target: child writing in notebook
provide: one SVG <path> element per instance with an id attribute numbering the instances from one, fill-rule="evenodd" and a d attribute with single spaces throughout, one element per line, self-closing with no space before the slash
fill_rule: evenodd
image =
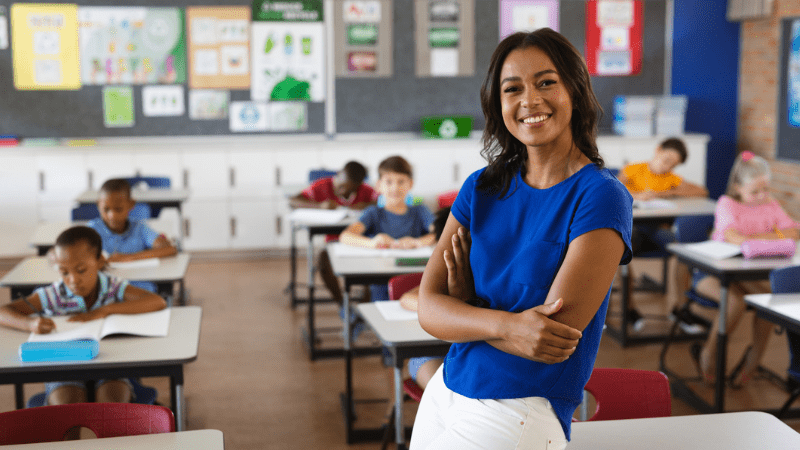
<path id="1" fill-rule="evenodd" d="M 290 199 L 290 207 L 295 208 L 307 208 L 336 209 L 340 207 L 345 207 L 356 210 L 361 210 L 377 202 L 378 194 L 368 185 L 363 182 L 367 176 L 367 169 L 361 164 L 355 161 L 350 161 L 332 177 L 319 179 L 300 193 Z M 320 252 L 319 259 L 320 274 L 333 299 L 341 305 L 343 301 L 341 288 L 333 271 L 327 251 L 324 249 Z M 335 240 L 339 236 L 329 235 L 328 240 Z"/>
<path id="2" fill-rule="evenodd" d="M 769 192 L 771 172 L 768 161 L 746 150 L 737 157 L 731 170 L 726 194 L 720 197 L 717 203 L 712 239 L 739 245 L 749 239 L 798 239 L 800 225 L 787 214 Z M 735 387 L 751 379 L 761 360 L 773 327 L 771 323 L 756 317 L 753 323 L 752 341 L 729 378 L 731 383 Z M 735 282 L 729 286 L 728 296 L 727 329 L 729 334 L 734 331 L 746 308 L 743 298 L 748 294 L 771 292 L 769 280 Z M 714 377 L 719 319 L 717 315 L 707 339 L 703 346 L 696 345 L 692 347 L 692 355 L 700 374 L 709 382 L 714 382 Z M 695 290 L 704 295 L 714 298 L 718 297 L 720 290 L 719 280 L 715 277 L 705 276 L 696 283 Z"/>
<path id="3" fill-rule="evenodd" d="M 348 226 L 340 235 L 340 242 L 344 244 L 372 248 L 397 248 L 410 249 L 433 245 L 435 241 L 435 234 L 429 231 L 434 217 L 425 205 L 409 205 L 407 199 L 413 186 L 412 166 L 401 156 L 392 156 L 382 161 L 378 167 L 379 177 L 376 190 L 386 199 L 383 207 L 371 206 L 365 209 L 358 221 Z M 371 286 L 372 300 L 388 300 L 387 286 Z"/>
<path id="4" fill-rule="evenodd" d="M 164 299 L 155 294 L 131 285 L 126 281 L 101 271 L 105 264 L 100 236 L 92 228 L 77 225 L 62 232 L 56 239 L 53 255 L 61 279 L 48 286 L 37 289 L 30 295 L 0 307 L 0 325 L 24 331 L 45 334 L 55 330 L 55 324 L 48 316 L 72 315 L 68 320 L 82 322 L 103 318 L 111 314 L 133 314 L 157 311 L 167 307 Z M 46 383 L 46 405 L 87 402 L 87 397 L 83 382 L 68 381 L 64 382 Z M 96 389 L 97 402 L 129 402 L 133 400 L 132 387 L 128 379 L 99 380 Z"/>
<path id="5" fill-rule="evenodd" d="M 668 138 L 660 143 L 649 161 L 627 165 L 620 171 L 618 178 L 628 189 L 635 200 L 645 201 L 660 198 L 689 197 L 708 197 L 708 191 L 702 186 L 686 181 L 672 171 L 678 166 L 686 162 L 688 153 L 684 142 L 677 138 Z M 666 244 L 674 241 L 674 236 L 668 225 L 659 222 L 645 223 L 639 221 L 633 226 L 632 241 L 634 255 L 641 252 L 664 251 Z M 644 325 L 643 317 L 634 306 L 631 298 L 628 305 L 628 322 L 638 332 Z M 634 281 L 633 267 L 629 267 L 629 280 Z"/>
<path id="6" fill-rule="evenodd" d="M 131 220 L 129 216 L 130 212 L 136 204 L 131 195 L 131 187 L 125 179 L 110 179 L 101 185 L 97 206 L 100 214 L 99 218 L 92 219 L 87 225 L 99 233 L 102 240 L 102 248 L 108 255 L 106 259 L 110 262 L 120 262 L 131 261 L 149 258 L 157 258 L 171 256 L 177 254 L 177 249 L 166 236 L 153 230 L 143 221 Z M 139 281 L 130 284 L 153 292 L 157 291 L 153 282 Z"/>

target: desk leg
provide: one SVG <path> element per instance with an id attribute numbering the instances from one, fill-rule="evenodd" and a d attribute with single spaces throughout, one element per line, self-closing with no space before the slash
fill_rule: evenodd
<path id="1" fill-rule="evenodd" d="M 344 322 L 343 326 L 345 359 L 345 377 L 346 381 L 345 394 L 345 404 L 346 440 L 347 444 L 351 444 L 353 439 L 353 402 L 352 379 L 352 358 L 351 337 L 350 314 L 350 300 L 349 287 L 346 282 L 343 294 Z"/>
<path id="2" fill-rule="evenodd" d="M 727 357 L 727 313 L 728 291 L 728 281 L 724 279 L 721 283 L 720 296 L 720 304 L 719 321 L 715 377 L 714 406 L 715 412 L 719 413 L 724 412 L 724 402 L 726 365 Z"/>
<path id="3" fill-rule="evenodd" d="M 396 448 L 399 450 L 405 450 L 405 430 L 403 424 L 403 391 L 402 387 L 403 383 L 402 376 L 402 360 L 398 358 L 396 349 L 392 349 L 394 363 L 395 417 Z"/>
<path id="4" fill-rule="evenodd" d="M 309 340 L 310 358 L 313 362 L 316 357 L 316 343 L 315 314 L 315 305 L 314 292 L 315 288 L 314 277 L 314 256 L 313 235 L 309 234 L 307 253 L 308 285 L 308 311 L 307 315 L 308 323 L 307 322 Z"/>
<path id="5" fill-rule="evenodd" d="M 185 284 L 183 279 L 180 279 L 178 283 L 179 293 L 178 292 L 180 306 L 185 306 L 186 304 L 186 293 Z"/>
<path id="6" fill-rule="evenodd" d="M 182 209 L 180 203 L 177 205 L 178 219 L 179 223 L 178 228 L 178 236 L 176 246 L 178 251 L 182 251 L 182 247 L 184 235 L 184 222 L 182 214 Z"/>
<path id="7" fill-rule="evenodd" d="M 290 223 L 290 280 L 288 288 L 290 293 L 291 307 L 293 309 L 297 306 L 298 302 L 295 289 L 297 273 L 297 256 L 296 235 L 297 229 L 292 221 Z"/>
<path id="8" fill-rule="evenodd" d="M 16 409 L 22 409 L 25 407 L 24 396 L 24 384 L 20 383 L 15 383 L 14 387 L 15 395 L 15 403 Z"/>
<path id="9" fill-rule="evenodd" d="M 176 431 L 184 431 L 186 427 L 185 426 L 183 383 L 182 368 L 179 376 L 170 377 L 171 383 L 171 399 L 172 407 L 175 417 L 176 427 Z"/>

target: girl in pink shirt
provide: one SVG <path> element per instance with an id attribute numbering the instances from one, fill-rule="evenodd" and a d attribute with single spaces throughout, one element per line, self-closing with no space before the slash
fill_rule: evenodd
<path id="1" fill-rule="evenodd" d="M 740 245 L 748 239 L 798 239 L 800 225 L 789 216 L 769 193 L 770 171 L 768 161 L 746 150 L 738 156 L 732 168 L 726 194 L 720 197 L 716 206 L 713 239 Z M 755 318 L 753 324 L 752 341 L 731 375 L 731 385 L 738 386 L 750 379 L 760 363 L 773 327 L 770 322 Z M 745 310 L 744 295 L 756 293 L 769 293 L 771 289 L 768 280 L 735 282 L 729 286 L 727 328 L 729 334 L 733 332 Z M 702 350 L 693 352 L 700 370 L 707 381 L 713 382 L 714 364 L 716 360 L 717 334 L 720 320 L 717 316 Z M 698 282 L 696 289 L 699 293 L 713 298 L 718 296 L 720 289 L 719 279 L 713 277 L 706 277 Z"/>

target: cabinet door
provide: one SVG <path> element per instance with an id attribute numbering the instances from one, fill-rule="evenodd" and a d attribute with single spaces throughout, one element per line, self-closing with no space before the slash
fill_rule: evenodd
<path id="1" fill-rule="evenodd" d="M 36 156 L 36 165 L 38 172 L 37 200 L 41 202 L 71 202 L 84 191 L 91 188 L 88 177 L 85 158 L 82 152 L 67 150 L 67 153 L 59 154 L 52 152 L 41 153 Z"/>
<path id="2" fill-rule="evenodd" d="M 308 185 L 310 169 L 321 167 L 321 162 L 319 156 L 319 149 L 315 147 L 308 147 L 289 150 L 278 150 L 273 153 L 275 168 L 275 185 L 279 187 L 298 187 L 301 189 Z"/>
<path id="3" fill-rule="evenodd" d="M 276 196 L 277 190 L 275 183 L 274 159 L 270 151 L 254 150 L 252 151 L 231 151 L 228 155 L 229 166 L 228 171 L 228 181 L 230 196 L 236 198 L 270 198 Z"/>
<path id="4" fill-rule="evenodd" d="M 228 209 L 226 200 L 188 200 L 183 206 L 184 234 L 183 249 L 188 250 L 219 250 L 228 248 L 229 234 Z"/>
<path id="5" fill-rule="evenodd" d="M 229 221 L 230 241 L 230 247 L 236 249 L 262 249 L 274 246 L 276 236 L 275 203 L 274 199 L 266 200 L 233 200 L 229 203 L 230 211 Z"/>
<path id="6" fill-rule="evenodd" d="M 275 199 L 273 207 L 274 214 L 275 232 L 273 247 L 277 248 L 286 249 L 290 248 L 291 242 L 291 227 L 288 219 L 291 209 L 286 201 L 282 199 Z M 298 246 L 305 247 L 308 240 L 308 235 L 306 230 L 301 230 L 296 237 Z"/>
<path id="7" fill-rule="evenodd" d="M 217 199 L 226 197 L 228 193 L 228 168 L 226 152 L 221 149 L 195 152 L 186 152 L 182 154 L 183 178 L 182 183 L 177 186 L 191 190 L 191 198 L 202 199 Z"/>
<path id="8" fill-rule="evenodd" d="M 86 163 L 88 176 L 91 183 L 92 189 L 99 189 L 102 184 L 106 181 L 113 178 L 127 178 L 135 175 L 133 164 L 133 153 L 124 151 L 104 151 L 100 149 L 93 149 L 86 152 Z"/>
<path id="9" fill-rule="evenodd" d="M 157 150 L 137 151 L 133 154 L 133 163 L 132 167 L 134 175 L 147 176 L 168 177 L 170 180 L 170 186 L 178 189 L 182 188 L 182 177 L 181 156 L 179 151 L 166 148 L 161 148 Z"/>
<path id="10" fill-rule="evenodd" d="M 0 222 L 2 229 L 0 236 L 0 256 L 16 256 L 34 253 L 33 249 L 28 245 L 37 223 L 37 170 L 34 156 L 29 156 L 13 154 L 1 154 L 0 159 Z"/>

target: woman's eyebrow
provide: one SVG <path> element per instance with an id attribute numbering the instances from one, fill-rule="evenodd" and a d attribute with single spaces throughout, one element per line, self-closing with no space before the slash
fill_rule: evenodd
<path id="1" fill-rule="evenodd" d="M 546 69 L 541 71 L 537 72 L 533 75 L 535 79 L 536 78 L 546 74 L 557 74 L 557 72 L 553 69 Z M 507 82 L 514 81 L 519 81 L 522 79 L 518 76 L 510 76 L 512 77 L 508 77 L 501 80 L 501 85 Z"/>

